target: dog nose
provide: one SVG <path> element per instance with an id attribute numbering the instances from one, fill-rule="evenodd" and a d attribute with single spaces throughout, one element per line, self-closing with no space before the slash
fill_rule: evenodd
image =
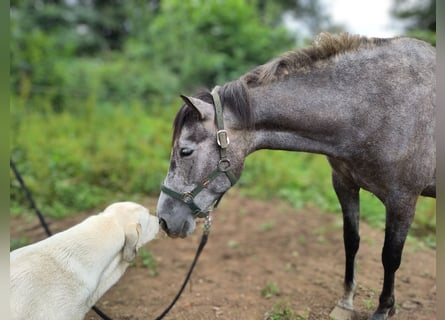
<path id="1" fill-rule="evenodd" d="M 166 223 L 165 219 L 161 218 L 159 218 L 159 224 L 164 231 L 168 234 L 169 234 L 168 226 L 167 225 L 167 221 Z"/>

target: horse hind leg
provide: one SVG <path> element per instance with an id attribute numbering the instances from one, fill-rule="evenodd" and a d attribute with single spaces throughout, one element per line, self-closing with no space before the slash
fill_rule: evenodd
<path id="1" fill-rule="evenodd" d="M 332 177 L 333 181 L 333 185 L 341 206 L 343 215 L 343 237 L 344 241 L 345 257 L 344 292 L 342 297 L 338 302 L 336 306 L 331 312 L 330 317 L 336 320 L 348 320 L 353 318 L 354 314 L 353 300 L 356 288 L 355 273 L 355 259 L 359 246 L 360 241 L 359 230 L 359 188 L 354 184 L 339 174 L 333 171 Z"/>
<path id="2" fill-rule="evenodd" d="M 395 305 L 394 289 L 395 273 L 400 266 L 402 253 L 404 244 L 414 216 L 417 196 L 403 194 L 391 195 L 385 202 L 386 212 L 386 222 L 384 246 L 382 252 L 382 261 L 384 269 L 384 277 L 383 288 L 379 300 L 379 304 L 377 309 L 368 320 L 386 320 L 395 313 L 394 305 Z"/>

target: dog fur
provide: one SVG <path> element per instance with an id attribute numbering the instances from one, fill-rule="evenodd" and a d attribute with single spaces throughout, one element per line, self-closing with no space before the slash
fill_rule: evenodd
<path id="1" fill-rule="evenodd" d="M 36 243 L 15 250 L 10 253 L 10 305 L 13 320 L 62 320 L 78 320 L 83 319 L 92 306 L 97 302 L 106 291 L 118 281 L 136 255 L 139 248 L 154 238 L 159 230 L 158 218 L 149 214 L 148 209 L 136 203 L 130 202 L 118 202 L 107 207 L 102 213 L 90 217 L 75 226 Z"/>

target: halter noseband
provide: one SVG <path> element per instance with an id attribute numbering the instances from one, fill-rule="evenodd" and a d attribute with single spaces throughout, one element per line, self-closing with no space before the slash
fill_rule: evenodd
<path id="1" fill-rule="evenodd" d="M 162 192 L 166 193 L 167 195 L 184 203 L 191 209 L 195 217 L 203 218 L 208 216 L 210 210 L 218 205 L 224 193 L 220 195 L 208 209 L 204 211 L 194 202 L 194 198 L 214 180 L 218 176 L 221 174 L 225 174 L 233 187 L 237 180 L 231 170 L 231 163 L 227 156 L 227 148 L 230 142 L 227 132 L 224 128 L 223 112 L 221 102 L 218 93 L 219 86 L 217 86 L 211 92 L 214 102 L 216 124 L 217 128 L 216 136 L 216 140 L 219 147 L 220 157 L 217 168 L 210 173 L 205 179 L 198 183 L 196 187 L 192 191 L 183 193 L 177 192 L 163 185 L 161 187 Z"/>

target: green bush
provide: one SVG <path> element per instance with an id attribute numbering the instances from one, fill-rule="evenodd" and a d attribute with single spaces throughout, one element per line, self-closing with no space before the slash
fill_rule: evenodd
<path id="1" fill-rule="evenodd" d="M 54 216 L 90 209 L 105 202 L 111 195 L 141 193 L 155 194 L 159 191 L 159 187 L 167 171 L 169 154 L 171 123 L 172 119 L 162 115 L 162 111 L 148 115 L 140 104 L 134 103 L 130 106 L 97 106 L 93 104 L 86 108 L 85 113 L 78 115 L 67 112 L 45 114 L 22 108 L 12 99 L 12 113 L 14 131 L 11 137 L 11 156 L 22 173 L 27 184 L 48 214 Z M 25 203 L 15 178 L 11 176 L 11 201 L 16 212 Z"/>

